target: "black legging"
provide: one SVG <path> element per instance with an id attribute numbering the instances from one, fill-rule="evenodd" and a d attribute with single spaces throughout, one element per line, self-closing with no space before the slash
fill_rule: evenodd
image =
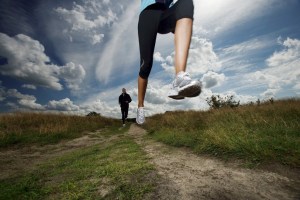
<path id="1" fill-rule="evenodd" d="M 163 4 L 157 3 L 149 6 L 144 10 L 141 13 L 139 17 L 138 30 L 139 39 L 140 55 L 140 69 L 139 76 L 145 79 L 147 79 L 151 71 L 153 63 L 153 55 L 156 41 L 157 33 L 166 34 L 172 32 L 174 33 L 176 25 L 176 21 L 183 18 L 189 18 L 193 19 L 194 6 L 193 5 L 193 0 L 180 0 L 170 8 L 165 8 Z"/>
<path id="2" fill-rule="evenodd" d="M 125 124 L 125 119 L 127 118 L 128 114 L 128 107 L 123 107 L 121 108 L 122 118 L 123 124 Z"/>

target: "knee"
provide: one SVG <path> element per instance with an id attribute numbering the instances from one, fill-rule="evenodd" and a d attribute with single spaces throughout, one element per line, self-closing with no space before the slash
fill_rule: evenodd
<path id="1" fill-rule="evenodd" d="M 143 61 L 140 67 L 139 76 L 144 79 L 148 79 L 149 76 L 151 71 L 152 65 L 152 61 Z"/>

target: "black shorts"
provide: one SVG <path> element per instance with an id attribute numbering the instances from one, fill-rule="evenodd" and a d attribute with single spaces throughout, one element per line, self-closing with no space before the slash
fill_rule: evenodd
<path id="1" fill-rule="evenodd" d="M 194 9 L 193 0 L 178 0 L 171 8 L 167 8 L 162 4 L 157 3 L 149 6 L 144 10 L 141 13 L 139 17 L 138 29 L 140 52 L 140 69 L 139 76 L 145 79 L 147 79 L 150 73 L 152 67 L 153 61 L 153 56 L 155 45 L 157 33 L 166 34 L 172 32 L 174 33 L 176 25 L 177 20 L 184 18 L 188 18 L 193 19 Z"/>

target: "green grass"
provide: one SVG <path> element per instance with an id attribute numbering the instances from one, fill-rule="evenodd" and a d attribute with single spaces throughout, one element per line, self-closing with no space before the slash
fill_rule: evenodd
<path id="1" fill-rule="evenodd" d="M 256 165 L 262 163 L 269 163 L 276 162 L 295 167 L 300 167 L 300 100 L 284 100 L 258 106 L 253 105 L 241 106 L 235 109 L 227 108 L 216 110 L 212 110 L 205 112 L 170 112 L 163 114 L 154 116 L 147 120 L 145 127 L 153 138 L 167 144 L 179 147 L 183 146 L 191 148 L 197 153 L 206 153 L 224 158 L 237 158 L 242 159 L 251 165 Z"/>
<path id="2" fill-rule="evenodd" d="M 32 113 L 14 113 L 16 114 L 4 115 L 0 115 L 0 148 L 7 147 L 12 145 L 37 144 L 43 144 L 56 143 L 62 140 L 67 139 L 72 139 L 80 136 L 84 134 L 84 131 L 93 131 L 107 127 L 115 127 L 120 124 L 120 120 L 111 119 L 99 116 L 92 117 L 76 116 L 52 114 Z"/>
<path id="3" fill-rule="evenodd" d="M 32 171 L 21 176 L 7 179 L 0 181 L 0 199 L 79 199 L 142 199 L 144 195 L 152 190 L 154 183 L 149 175 L 153 170 L 153 166 L 149 164 L 146 155 L 132 139 L 123 135 L 118 139 L 101 145 L 97 145 L 66 154 L 59 158 L 54 159 Z"/>

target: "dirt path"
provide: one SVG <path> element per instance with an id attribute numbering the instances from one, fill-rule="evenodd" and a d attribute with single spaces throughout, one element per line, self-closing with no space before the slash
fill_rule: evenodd
<path id="1" fill-rule="evenodd" d="M 160 199 L 182 199 L 186 200 L 193 199 L 203 199 L 207 200 L 212 199 L 249 199 L 268 199 L 273 200 L 300 199 L 300 184 L 299 175 L 294 178 L 267 171 L 259 170 L 254 170 L 242 168 L 233 163 L 225 163 L 219 160 L 210 157 L 198 156 L 188 150 L 180 148 L 173 148 L 151 140 L 144 139 L 146 131 L 134 124 L 132 124 L 128 133 L 144 150 L 148 154 L 156 168 L 160 176 L 159 185 L 151 198 Z"/>

